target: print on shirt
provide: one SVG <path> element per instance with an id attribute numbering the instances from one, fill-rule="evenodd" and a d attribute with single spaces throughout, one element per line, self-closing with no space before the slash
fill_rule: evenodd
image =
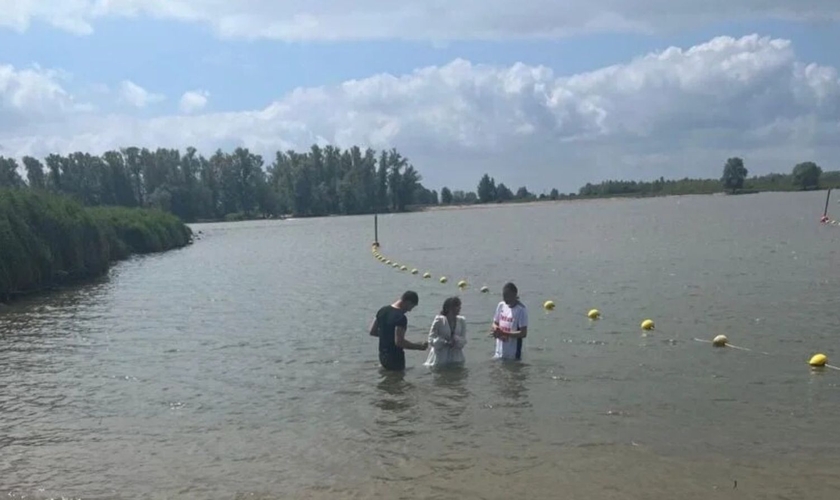
<path id="1" fill-rule="evenodd" d="M 507 333 L 517 331 L 528 326 L 527 308 L 522 303 L 516 303 L 512 308 L 503 301 L 498 304 L 494 319 L 502 331 Z M 500 339 L 496 339 L 496 348 L 494 358 L 511 359 L 521 359 L 523 339 L 522 338 L 504 340 Z"/>

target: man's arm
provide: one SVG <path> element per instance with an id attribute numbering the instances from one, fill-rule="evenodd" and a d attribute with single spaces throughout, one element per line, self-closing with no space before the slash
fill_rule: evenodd
<path id="1" fill-rule="evenodd" d="M 406 326 L 397 326 L 395 329 L 395 344 L 399 347 L 404 349 L 415 350 L 426 350 L 428 346 L 428 341 L 421 344 L 414 343 L 405 339 Z"/>
<path id="2" fill-rule="evenodd" d="M 510 332 L 504 333 L 505 336 L 509 338 L 525 338 L 527 335 L 528 326 L 524 326 L 519 330 L 515 332 Z"/>
<path id="3" fill-rule="evenodd" d="M 375 317 L 371 324 L 370 328 L 369 333 L 372 336 L 378 337 L 379 336 L 378 331 L 378 319 Z"/>
<path id="4" fill-rule="evenodd" d="M 493 319 L 490 330 L 490 336 L 496 338 L 500 338 L 503 333 L 500 328 L 499 321 L 500 317 L 501 305 L 500 303 L 497 307 L 493 317 Z"/>

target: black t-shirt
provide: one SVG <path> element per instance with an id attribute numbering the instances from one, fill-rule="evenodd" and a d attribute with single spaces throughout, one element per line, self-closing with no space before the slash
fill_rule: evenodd
<path id="1" fill-rule="evenodd" d="M 407 328 L 407 317 L 403 311 L 392 306 L 388 305 L 383 307 L 377 312 L 376 317 L 378 327 L 379 343 L 379 349 L 381 353 L 387 353 L 402 352 L 404 348 L 396 346 L 395 341 L 395 331 L 397 326 Z"/>

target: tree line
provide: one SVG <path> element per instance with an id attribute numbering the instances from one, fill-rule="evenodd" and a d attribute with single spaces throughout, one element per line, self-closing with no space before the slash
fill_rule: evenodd
<path id="1" fill-rule="evenodd" d="M 820 166 L 810 161 L 800 163 L 794 166 L 790 174 L 777 173 L 748 177 L 748 171 L 741 157 L 732 157 L 725 162 L 721 178 L 699 178 L 665 179 L 664 177 L 651 181 L 606 180 L 596 184 L 588 183 L 580 188 L 577 193 L 560 193 L 556 188 L 547 193 L 536 194 L 530 191 L 524 186 L 520 187 L 514 192 L 501 182 L 497 184 L 494 178 L 485 173 L 480 179 L 474 192 L 452 191 L 447 187 L 442 188 L 440 194 L 440 204 L 457 204 L 496 203 L 606 197 L 629 197 L 700 194 L 710 194 L 723 192 L 738 193 L 768 191 L 789 191 L 825 188 L 840 188 L 840 171 L 830 171 L 824 172 Z"/>
<path id="2" fill-rule="evenodd" d="M 790 174 L 772 174 L 750 177 L 741 157 L 728 158 L 719 179 L 689 178 L 667 180 L 663 177 L 652 181 L 607 180 L 597 184 L 587 183 L 575 193 L 560 193 L 556 188 L 538 195 L 523 185 L 514 190 L 484 173 L 474 191 L 441 189 L 440 194 L 423 186 L 421 175 L 409 161 L 395 149 L 376 151 L 355 146 L 343 150 L 338 147 L 313 145 L 307 152 L 278 151 L 270 164 L 246 148 L 236 148 L 231 154 L 217 150 L 209 159 L 190 146 L 184 153 L 177 149 L 128 147 L 106 152 L 100 156 L 79 152 L 64 156 L 52 154 L 41 160 L 28 156 L 22 158 L 25 181 L 16 159 L 0 156 L 0 187 L 37 189 L 70 196 L 88 206 L 108 205 L 157 208 L 171 213 L 188 222 L 206 220 L 232 220 L 290 215 L 301 217 L 407 211 L 414 206 L 475 204 L 624 196 L 645 196 L 778 191 L 840 186 L 840 172 L 825 172 L 814 162 L 797 163 Z"/>
<path id="3" fill-rule="evenodd" d="M 552 189 L 549 194 L 542 193 L 538 195 L 528 190 L 527 186 L 521 186 L 514 192 L 501 182 L 497 185 L 494 178 L 485 173 L 481 178 L 475 191 L 451 190 L 447 187 L 443 187 L 440 192 L 439 205 L 456 205 L 482 203 L 502 203 L 515 201 L 556 200 L 563 197 L 556 188 Z"/>
<path id="4" fill-rule="evenodd" d="M 750 190 L 803 190 L 818 189 L 822 187 L 837 187 L 840 177 L 840 172 L 823 172 L 822 168 L 812 161 L 802 162 L 794 166 L 790 174 L 773 174 L 747 179 L 748 171 L 741 157 L 732 157 L 726 161 L 720 181 L 723 189 L 734 193 L 745 189 Z"/>
<path id="5" fill-rule="evenodd" d="M 262 156 L 240 147 L 229 153 L 218 150 L 208 159 L 191 146 L 183 153 L 177 149 L 128 147 L 106 152 L 100 156 L 77 152 L 67 155 L 50 154 L 42 160 L 29 156 L 21 158 L 26 181 L 20 173 L 20 166 L 14 158 L 0 157 L 0 187 L 37 189 L 67 195 L 88 206 L 100 205 L 156 208 L 172 213 L 186 221 L 276 217 L 284 215 L 311 216 L 405 211 L 411 205 L 437 204 L 438 194 L 425 188 L 420 174 L 410 162 L 395 149 L 380 152 L 355 146 L 345 150 L 332 146 L 313 145 L 307 152 L 278 151 L 268 166 Z"/>

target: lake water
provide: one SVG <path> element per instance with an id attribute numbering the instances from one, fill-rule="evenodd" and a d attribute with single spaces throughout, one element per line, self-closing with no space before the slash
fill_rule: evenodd
<path id="1" fill-rule="evenodd" d="M 123 261 L 102 281 L 0 308 L 0 492 L 15 498 L 512 498 L 663 499 L 756 498 L 838 498 L 840 483 L 840 370 L 811 370 L 806 361 L 820 351 L 840 366 L 838 331 L 840 324 L 840 227 L 819 225 L 825 192 L 550 203 L 380 216 L 381 253 L 421 272 L 417 277 L 381 264 L 371 254 L 372 216 L 196 225 L 203 237 L 190 248 Z M 422 341 L 444 297 L 460 293 L 469 326 L 465 368 L 434 373 L 422 366 L 426 353 L 407 351 L 407 373 L 387 376 L 378 369 L 376 339 L 366 335 L 373 313 L 408 289 L 417 290 L 422 304 L 409 315 L 409 339 Z M 522 363 L 492 362 L 493 342 L 485 336 L 504 282 L 515 281 L 532 320 Z M 746 351 L 700 343 L 722 333 Z M 644 335 L 639 326 L 646 317 L 656 321 L 656 330 Z M 600 308 L 603 318 L 593 323 L 585 315 L 590 308 Z M 548 298 L 558 305 L 552 313 L 541 308 Z M 471 287 L 459 293 L 456 283 L 463 278 Z"/>

